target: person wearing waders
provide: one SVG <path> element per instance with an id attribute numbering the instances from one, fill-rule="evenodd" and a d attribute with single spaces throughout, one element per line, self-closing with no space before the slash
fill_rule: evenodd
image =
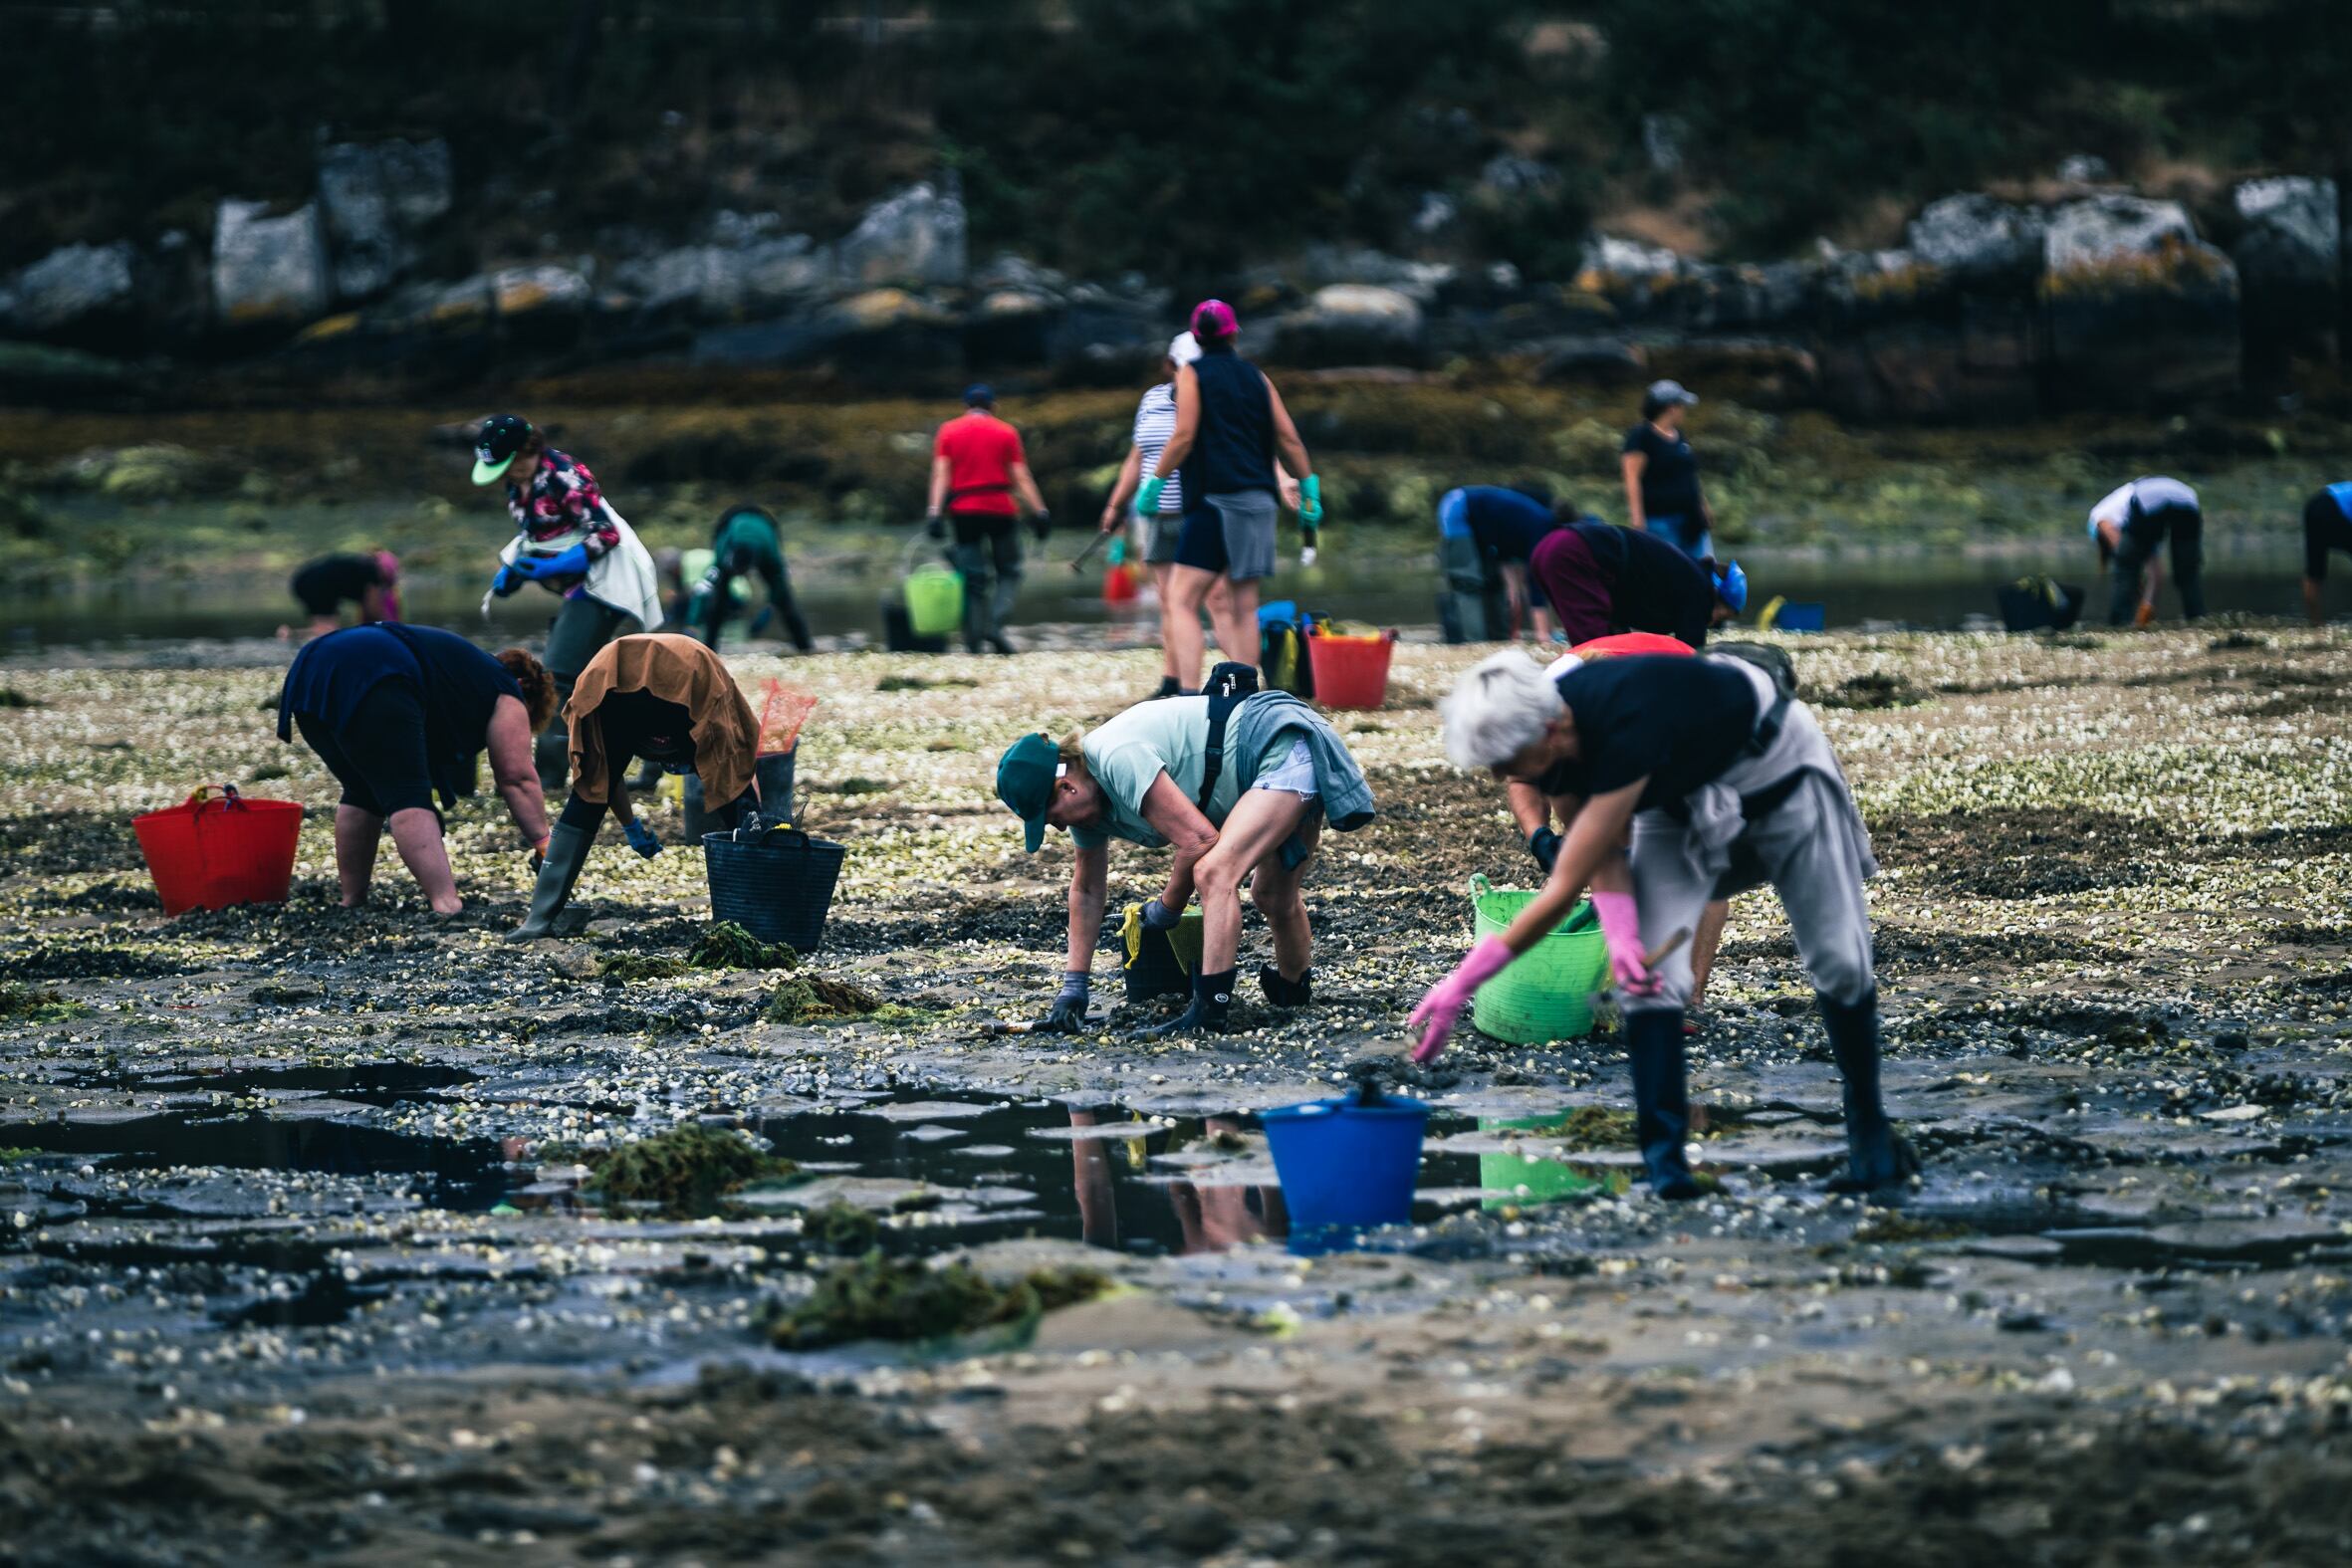
<path id="1" fill-rule="evenodd" d="M 1247 669 L 1227 663 L 1211 677 L 1218 695 L 1145 700 L 1089 732 L 1073 733 L 1058 744 L 1041 733 L 1023 737 L 1003 754 L 997 770 L 997 796 L 1024 822 L 1028 852 L 1041 848 L 1048 825 L 1067 829 L 1076 852 L 1068 895 L 1067 959 L 1061 985 L 1042 1027 L 1065 1032 L 1085 1025 L 1093 954 L 1104 914 L 1109 842 L 1113 839 L 1175 851 L 1164 886 L 1142 909 L 1146 927 L 1172 930 L 1197 891 L 1202 906 L 1203 951 L 1190 1004 L 1175 1020 L 1139 1031 L 1142 1037 L 1226 1029 L 1235 987 L 1242 916 L 1238 895 L 1245 880 L 1272 933 L 1275 961 L 1258 972 L 1266 1000 L 1279 1008 L 1311 1004 L 1312 938 L 1300 889 L 1324 825 L 1352 832 L 1373 819 L 1374 800 L 1356 763 L 1331 725 L 1304 702 L 1283 691 L 1254 691 Z"/>
<path id="2" fill-rule="evenodd" d="M 442 808 L 473 792 L 477 757 L 487 750 L 498 790 L 526 843 L 544 855 L 549 837 L 545 799 L 532 761 L 533 736 L 550 722 L 556 703 L 554 681 L 539 661 L 518 647 L 493 656 L 453 632 L 380 623 L 331 632 L 306 644 L 293 660 L 280 694 L 277 730 L 283 742 L 298 732 L 343 787 L 334 822 L 334 846 L 343 907 L 359 908 L 367 901 L 381 837 L 387 824 L 397 852 L 437 916 L 457 914 L 462 906 L 444 845 Z"/>
<path id="3" fill-rule="evenodd" d="M 1637 1139 L 1654 1194 L 1684 1200 L 1704 1191 L 1688 1166 L 1689 1113 L 1682 1018 L 1693 976 L 1687 939 L 1709 902 L 1769 881 L 1784 908 L 1843 1078 L 1848 1165 L 1832 1190 L 1869 1193 L 1916 1175 L 1918 1157 L 1895 1132 L 1880 1101 L 1878 1009 L 1864 881 L 1876 871 L 1867 835 L 1837 762 L 1813 715 L 1759 666 L 1726 657 L 1632 657 L 1580 664 L 1552 679 L 1515 649 L 1489 657 L 1461 679 L 1443 710 L 1445 748 L 1455 765 L 1537 785 L 1569 826 L 1547 882 L 1501 936 L 1483 939 L 1413 1012 L 1419 1062 L 1434 1060 L 1479 987 L 1542 941 L 1590 888 L 1621 1006 L 1635 1097 Z"/>
<path id="4" fill-rule="evenodd" d="M 1685 411 L 1700 400 L 1677 381 L 1666 379 L 1653 382 L 1645 391 L 1638 423 L 1629 430 L 1623 443 L 1621 467 L 1631 529 L 1657 536 L 1694 559 L 1712 558 L 1714 515 L 1700 483 L 1695 455 L 1682 426 Z"/>
<path id="5" fill-rule="evenodd" d="M 755 775 L 758 723 L 725 663 L 701 642 L 678 634 L 645 634 L 620 637 L 599 650 L 581 676 L 570 701 L 569 756 L 573 785 L 538 873 L 528 917 L 509 939 L 519 941 L 548 936 L 566 906 L 607 809 L 620 821 L 629 846 L 646 859 L 661 853 L 660 842 L 635 814 L 628 794 L 627 770 L 639 758 L 673 772 L 697 774 L 706 800 L 731 802 L 716 813 L 729 830 L 757 805 Z"/>
<path id="6" fill-rule="evenodd" d="M 2324 622 L 2323 596 L 2330 553 L 2341 551 L 2352 556 L 2352 482 L 2332 484 L 2309 497 L 2302 514 L 2303 548 L 2302 596 L 2308 623 L 2316 628 Z"/>
<path id="7" fill-rule="evenodd" d="M 368 554 L 335 554 L 313 560 L 297 569 L 290 580 L 290 590 L 311 617 L 304 638 L 316 638 L 339 628 L 343 603 L 354 604 L 359 625 L 399 621 L 398 561 L 388 550 Z M 291 628 L 280 628 L 281 639 L 292 636 Z"/>
<path id="8" fill-rule="evenodd" d="M 808 624 L 794 596 L 785 562 L 778 523 L 765 509 L 740 504 L 723 515 L 711 540 L 712 563 L 694 590 L 693 603 L 700 609 L 697 633 L 710 648 L 718 648 L 723 625 L 734 608 L 736 579 L 756 573 L 768 589 L 769 603 L 751 625 L 755 636 L 772 614 L 780 616 L 796 648 L 806 654 L 815 647 Z"/>
<path id="9" fill-rule="evenodd" d="M 549 631 L 545 659 L 561 698 L 568 702 L 576 681 L 597 650 L 619 635 L 658 628 L 664 621 L 658 574 L 650 554 L 602 495 L 592 473 L 573 456 L 551 447 L 529 421 L 511 414 L 489 417 L 479 431 L 472 480 L 479 487 L 504 482 L 506 504 L 518 531 L 505 547 L 489 594 L 504 599 L 534 581 L 562 601 Z M 537 760 L 544 786 L 561 783 L 567 750 L 562 716 L 539 742 Z"/>
<path id="10" fill-rule="evenodd" d="M 964 641 L 969 652 L 987 648 L 1007 656 L 1016 651 L 1005 632 L 1023 576 L 1016 499 L 1030 512 L 1033 531 L 1040 545 L 1050 536 L 1051 518 L 1028 465 L 1018 429 L 996 415 L 993 389 L 976 383 L 964 391 L 965 413 L 941 426 L 935 439 L 927 512 L 929 537 L 940 541 L 952 527 L 954 544 L 950 559 L 965 582 Z"/>
<path id="11" fill-rule="evenodd" d="M 1318 528 L 1322 517 L 1319 482 L 1293 421 L 1271 380 L 1236 351 L 1239 325 L 1230 305 L 1213 299 L 1196 306 L 1190 326 L 1202 355 L 1176 372 L 1176 424 L 1136 494 L 1135 513 L 1152 518 L 1171 479 L 1179 481 L 1186 508 L 1169 584 L 1175 607 L 1164 623 L 1180 688 L 1194 689 L 1205 656 L 1199 616 L 1220 576 L 1229 584 L 1225 608 L 1212 619 L 1219 648 L 1228 661 L 1255 666 L 1259 660 L 1259 584 L 1275 571 L 1279 484 L 1276 457 L 1300 481 L 1298 516 L 1302 529 Z"/>
<path id="12" fill-rule="evenodd" d="M 1437 509 L 1441 558 L 1450 546 L 1476 552 L 1482 573 L 1489 567 L 1502 579 L 1512 633 L 1528 623 L 1538 641 L 1552 640 L 1550 607 L 1539 584 L 1530 586 L 1530 559 L 1542 541 L 1572 520 L 1573 512 L 1560 516 L 1545 497 L 1525 489 L 1480 485 L 1453 488 L 1440 498 Z"/>
<path id="13" fill-rule="evenodd" d="M 2088 533 L 2099 552 L 2102 564 L 2111 568 L 2109 625 L 2148 625 L 2154 618 L 2161 575 L 2157 558 L 2169 541 L 2173 570 L 2186 619 L 2199 619 L 2206 610 L 2202 576 L 2202 516 L 2197 491 L 2175 478 L 2152 476 L 2131 481 L 2105 496 L 2088 514 Z"/>

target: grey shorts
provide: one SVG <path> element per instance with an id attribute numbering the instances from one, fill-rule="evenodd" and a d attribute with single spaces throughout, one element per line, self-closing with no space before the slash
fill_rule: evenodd
<path id="1" fill-rule="evenodd" d="M 1233 581 L 1257 580 L 1273 575 L 1276 567 L 1276 528 L 1279 512 L 1277 498 L 1270 490 L 1208 495 L 1187 511 L 1175 560 L 1179 564 L 1222 573 Z"/>
<path id="2" fill-rule="evenodd" d="M 1142 532 L 1145 540 L 1143 560 L 1146 564 L 1156 566 L 1175 562 L 1184 514 L 1162 512 L 1143 524 Z"/>

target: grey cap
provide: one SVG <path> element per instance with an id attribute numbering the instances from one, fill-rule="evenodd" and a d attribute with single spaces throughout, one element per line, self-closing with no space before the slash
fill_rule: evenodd
<path id="1" fill-rule="evenodd" d="M 1671 379 L 1661 379 L 1650 384 L 1646 391 L 1647 400 L 1660 404 L 1677 403 L 1696 406 L 1701 400 L 1678 381 Z"/>

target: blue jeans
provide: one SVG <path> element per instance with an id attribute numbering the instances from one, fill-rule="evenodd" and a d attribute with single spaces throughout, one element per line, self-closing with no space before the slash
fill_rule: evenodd
<path id="1" fill-rule="evenodd" d="M 1712 539 L 1702 516 L 1696 515 L 1650 516 L 1646 521 L 1647 531 L 1674 546 L 1695 560 L 1713 558 Z"/>

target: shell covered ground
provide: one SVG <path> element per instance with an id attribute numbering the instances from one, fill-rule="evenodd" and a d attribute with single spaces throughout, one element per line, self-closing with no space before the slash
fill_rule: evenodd
<path id="1" fill-rule="evenodd" d="M 1767 894 L 1738 901 L 1691 1065 L 1717 1196 L 1670 1208 L 1627 1189 L 1623 1061 L 1612 1036 L 1525 1047 L 1468 1035 L 1429 1073 L 1402 1064 L 1403 1016 L 1470 940 L 1469 877 L 1524 884 L 1527 862 L 1492 786 L 1444 766 L 1434 702 L 1479 650 L 1401 644 L 1385 710 L 1336 716 L 1379 795 L 1379 820 L 1326 841 L 1310 882 L 1317 1006 L 1277 1013 L 1246 985 L 1232 1036 L 1152 1044 L 1118 1037 L 1142 1007 L 1077 1039 L 993 1029 L 1041 1013 L 1060 968 L 1066 841 L 1029 858 L 989 785 L 1004 743 L 1100 719 L 1152 684 L 1149 652 L 733 660 L 748 692 L 777 675 L 822 699 L 799 750 L 805 824 L 848 849 L 823 948 L 784 971 L 693 968 L 708 901 L 673 804 L 649 810 L 670 850 L 643 862 L 606 832 L 581 885 L 580 930 L 514 947 L 529 871 L 489 795 L 451 815 L 464 914 L 435 921 L 387 850 L 369 909 L 336 908 L 324 770 L 271 733 L 282 651 L 246 644 L 0 664 L 0 1557 L 29 1562 L 858 1561 L 1616 1562 L 2341 1562 L 2352 1549 L 2352 635 L 2249 625 L 2049 637 L 1843 634 L 1788 642 L 1855 784 L 1885 869 L 1873 888 L 1890 1104 L 1929 1162 L 1917 1188 L 1871 1208 L 1820 1191 L 1841 1150 L 1839 1091 L 1784 925 Z M 1255 1110 L 1326 1094 L 1363 1064 L 1439 1108 L 1414 1222 L 1353 1252 L 1295 1255 Z M 288 903 L 161 918 L 128 819 L 218 780 L 312 806 Z M 907 1260 L 1091 1281 L 1092 1300 L 912 1342 L 795 1333 L 867 1270 Z M 684 1123 L 781 1155 L 731 1192 L 622 1188 Z M 1155 888 L 1153 856 L 1113 856 L 1113 905 Z M 1243 973 L 1268 955 L 1252 911 Z"/>

